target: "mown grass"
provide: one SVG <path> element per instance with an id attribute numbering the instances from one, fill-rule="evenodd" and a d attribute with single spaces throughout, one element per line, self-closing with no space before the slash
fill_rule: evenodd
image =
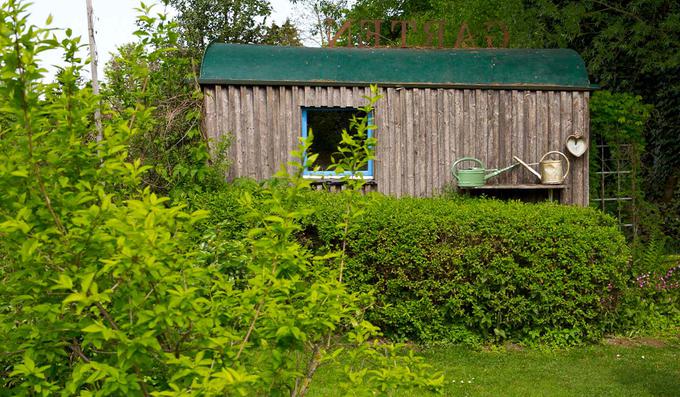
<path id="1" fill-rule="evenodd" d="M 463 347 L 428 348 L 422 352 L 428 362 L 437 370 L 444 372 L 447 381 L 442 394 L 448 396 L 680 396 L 680 344 L 676 339 L 660 343 L 654 340 L 637 340 L 617 339 L 613 343 L 554 351 L 521 350 L 477 351 Z M 310 391 L 311 396 L 340 396 L 336 386 L 340 368 L 337 364 L 320 368 Z M 396 395 L 421 397 L 428 394 L 404 392 Z"/>

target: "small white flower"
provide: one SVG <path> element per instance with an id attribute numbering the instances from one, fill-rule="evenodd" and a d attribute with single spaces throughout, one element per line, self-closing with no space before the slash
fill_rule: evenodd
<path id="1" fill-rule="evenodd" d="M 645 356 L 641 356 L 642 359 L 645 359 Z"/>

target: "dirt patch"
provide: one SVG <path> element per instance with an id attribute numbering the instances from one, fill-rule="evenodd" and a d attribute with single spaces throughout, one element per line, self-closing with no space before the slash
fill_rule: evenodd
<path id="1" fill-rule="evenodd" d="M 667 346 L 667 342 L 662 339 L 650 337 L 638 337 L 634 338 L 622 337 L 613 337 L 605 339 L 605 344 L 616 346 L 630 347 L 649 346 L 649 347 L 662 348 Z"/>
<path id="2" fill-rule="evenodd" d="M 504 346 L 507 352 L 508 351 L 523 351 L 526 349 L 522 346 L 514 343 L 506 343 Z"/>
<path id="3" fill-rule="evenodd" d="M 525 351 L 526 348 L 518 344 L 510 342 L 506 342 L 505 344 L 499 345 L 494 344 L 488 345 L 483 346 L 481 350 L 487 352 L 493 352 L 497 353 L 502 352 L 518 352 Z"/>
<path id="4" fill-rule="evenodd" d="M 655 347 L 659 348 L 666 347 L 668 343 L 664 340 L 656 338 L 647 337 L 645 338 L 640 338 L 640 343 L 645 346 Z"/>

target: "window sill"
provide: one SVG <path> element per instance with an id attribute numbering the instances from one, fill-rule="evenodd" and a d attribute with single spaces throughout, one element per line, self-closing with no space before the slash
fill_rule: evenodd
<path id="1" fill-rule="evenodd" d="M 347 177 L 342 175 L 303 175 L 303 178 L 312 180 L 321 181 L 339 181 Z M 362 176 L 364 177 L 356 176 L 350 176 L 349 179 L 362 179 L 366 181 L 370 181 L 374 180 L 374 176 Z"/>

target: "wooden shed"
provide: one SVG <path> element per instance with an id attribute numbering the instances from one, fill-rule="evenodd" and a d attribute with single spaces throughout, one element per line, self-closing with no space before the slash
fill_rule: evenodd
<path id="1" fill-rule="evenodd" d="M 205 92 L 205 128 L 210 139 L 231 134 L 229 177 L 269 178 L 285 163 L 309 127 L 313 128 L 320 145 L 334 143 L 329 128 L 335 133 L 365 100 L 370 84 L 378 84 L 383 96 L 371 116 L 376 124 L 376 158 L 364 173 L 378 192 L 398 196 L 431 196 L 456 183 L 450 172 L 454 160 L 463 157 L 476 157 L 488 168 L 499 168 L 512 164 L 514 155 L 527 162 L 537 162 L 545 152 L 556 150 L 564 152 L 566 139 L 573 135 L 589 138 L 588 94 L 592 89 L 582 58 L 571 49 L 393 49 L 280 47 L 255 45 L 211 44 L 206 51 L 201 68 L 200 82 Z M 568 154 L 572 169 L 562 185 L 541 185 L 536 177 L 521 166 L 489 180 L 483 191 L 490 195 L 510 192 L 557 197 L 561 203 L 588 206 L 588 153 L 578 157 Z M 306 177 L 332 181 L 330 173 L 308 171 Z M 319 145 L 318 152 L 328 151 Z"/>

